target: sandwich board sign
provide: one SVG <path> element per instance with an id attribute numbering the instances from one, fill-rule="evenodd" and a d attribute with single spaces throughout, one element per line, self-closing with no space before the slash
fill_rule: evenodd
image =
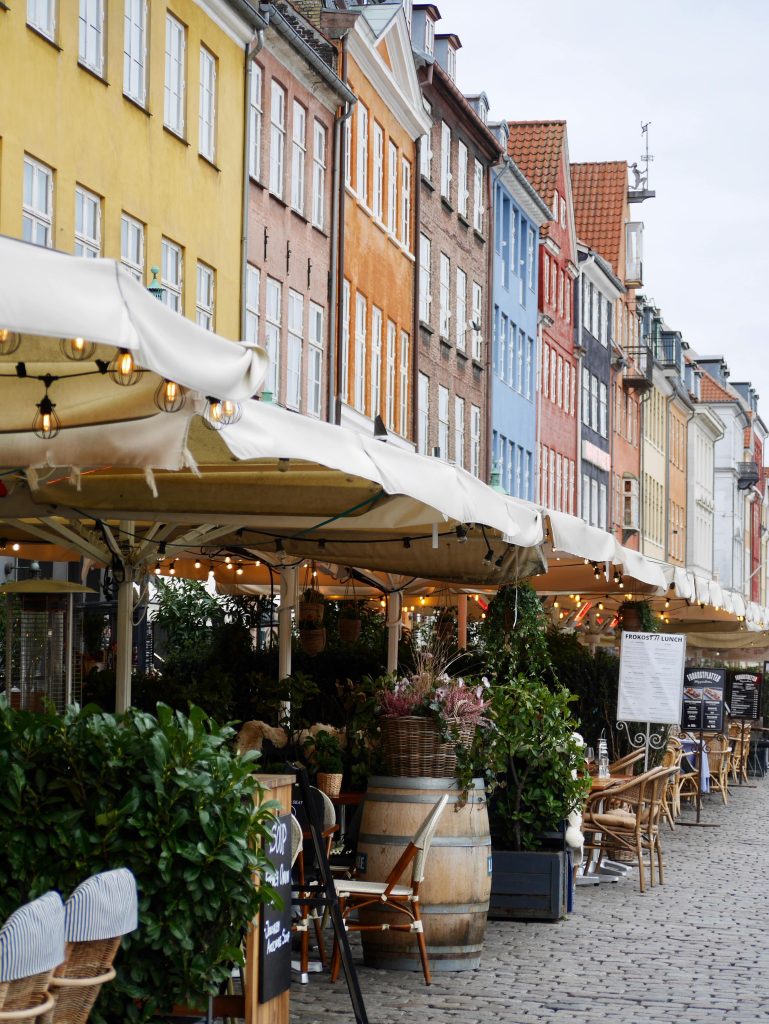
<path id="1" fill-rule="evenodd" d="M 685 675 L 682 706 L 681 727 L 686 731 L 722 732 L 723 728 L 724 705 L 726 674 L 725 669 L 715 668 L 688 668 Z"/>
<path id="2" fill-rule="evenodd" d="M 686 636 L 682 634 L 652 633 L 622 631 L 617 717 L 618 721 L 663 724 L 680 724 L 686 647 Z"/>

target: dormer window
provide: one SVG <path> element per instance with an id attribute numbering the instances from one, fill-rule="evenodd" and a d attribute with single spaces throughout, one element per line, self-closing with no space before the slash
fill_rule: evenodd
<path id="1" fill-rule="evenodd" d="M 431 17 L 427 16 L 425 19 L 424 46 L 424 52 L 429 55 L 432 56 L 434 52 L 434 42 L 435 24 Z"/>
<path id="2" fill-rule="evenodd" d="M 452 81 L 456 79 L 456 50 L 449 44 L 447 52 L 447 72 Z"/>
<path id="3" fill-rule="evenodd" d="M 435 36 L 434 41 L 434 54 L 435 60 L 451 79 L 455 81 L 456 73 L 456 52 L 461 46 L 461 42 L 459 38 L 456 34 L 440 34 Z"/>

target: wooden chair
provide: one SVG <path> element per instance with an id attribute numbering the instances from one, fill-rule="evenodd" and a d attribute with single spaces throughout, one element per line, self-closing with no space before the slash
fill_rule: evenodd
<path id="1" fill-rule="evenodd" d="M 742 777 L 744 781 L 748 781 L 748 765 L 750 746 L 750 737 L 751 727 L 750 723 L 745 723 L 744 728 L 741 722 L 735 720 L 728 725 L 728 737 L 732 750 L 729 759 L 728 771 L 735 783 Z"/>
<path id="2" fill-rule="evenodd" d="M 644 852 L 648 852 L 650 881 L 652 888 L 655 883 L 655 856 L 657 862 L 660 884 L 664 883 L 662 848 L 659 835 L 659 822 L 662 812 L 663 793 L 668 782 L 678 771 L 672 767 L 659 767 L 609 789 L 595 792 L 588 797 L 583 817 L 583 828 L 586 849 L 598 850 L 597 869 L 607 848 L 623 848 L 634 853 L 638 858 L 640 891 L 645 893 Z M 607 798 L 611 799 L 613 806 L 603 808 Z"/>
<path id="3" fill-rule="evenodd" d="M 710 772 L 710 792 L 720 793 L 724 804 L 728 803 L 729 768 L 730 744 L 728 738 L 722 734 L 712 734 L 707 737 L 705 744 Z"/>
<path id="4" fill-rule="evenodd" d="M 664 788 L 662 798 L 662 811 L 671 829 L 675 830 L 676 805 L 675 800 L 675 792 L 676 780 L 679 775 L 683 752 L 680 742 L 671 737 L 662 760 L 662 766 L 676 770 L 670 775 Z"/>
<path id="5" fill-rule="evenodd" d="M 53 970 L 65 959 L 64 931 L 64 907 L 58 893 L 50 892 L 39 898 L 22 906 L 11 915 L 0 930 L 0 1021 L 16 1024 L 34 1024 L 51 1011 L 55 1004 L 49 990 Z"/>
<path id="6" fill-rule="evenodd" d="M 315 905 L 310 901 L 317 896 L 317 877 L 310 877 L 316 874 L 310 860 L 305 861 L 303 840 L 304 836 L 301 823 L 292 815 L 293 820 L 299 828 L 300 847 L 292 863 L 297 862 L 297 890 L 294 895 L 301 912 L 300 916 L 293 928 L 301 934 L 299 970 L 301 983 L 306 983 L 309 979 L 309 924 L 313 924 L 321 967 L 325 965 L 325 948 L 323 938 L 323 932 L 328 914 L 326 910 L 321 918 Z M 340 831 L 336 819 L 336 812 L 332 800 L 322 791 L 311 785 L 310 789 L 318 806 L 322 811 L 322 825 L 321 836 L 325 842 L 326 856 L 330 857 L 335 835 Z M 307 902 L 301 903 L 303 895 Z"/>
<path id="7" fill-rule="evenodd" d="M 681 805 L 683 800 L 697 801 L 700 790 L 700 776 L 697 751 L 684 751 L 679 738 L 678 742 L 681 747 L 680 769 L 678 775 L 672 779 L 674 816 L 677 818 L 681 816 Z"/>
<path id="8" fill-rule="evenodd" d="M 103 985 L 116 977 L 113 962 L 123 937 L 138 927 L 138 904 L 136 884 L 133 874 L 124 867 L 92 876 L 78 886 L 65 904 L 66 960 L 56 971 L 51 981 L 54 1008 L 43 1024 L 85 1024 Z"/>
<path id="9" fill-rule="evenodd" d="M 609 768 L 610 775 L 634 774 L 632 770 L 634 766 L 644 759 L 645 753 L 643 749 L 630 753 L 610 763 Z"/>
<path id="10" fill-rule="evenodd" d="M 441 815 L 448 801 L 448 794 L 444 794 L 434 806 L 384 881 L 379 882 L 356 879 L 335 879 L 340 911 L 347 930 L 394 930 L 408 932 L 416 935 L 425 982 L 431 985 L 431 976 L 420 910 L 419 889 L 424 878 L 426 858 Z M 348 919 L 353 911 L 365 911 L 366 907 L 389 908 L 407 919 L 402 923 L 366 923 L 365 916 L 353 922 Z M 341 960 L 338 942 L 335 941 L 331 967 L 331 981 L 337 981 Z M 411 865 L 411 885 L 400 885 L 398 880 Z"/>

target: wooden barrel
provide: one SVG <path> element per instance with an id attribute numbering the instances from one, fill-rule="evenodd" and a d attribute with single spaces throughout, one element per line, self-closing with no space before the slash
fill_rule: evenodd
<path id="1" fill-rule="evenodd" d="M 464 802 L 455 779 L 388 777 L 370 777 L 365 799 L 358 845 L 359 878 L 378 882 L 384 880 L 431 809 L 445 792 L 450 799 L 442 815 L 426 861 L 425 878 L 420 888 L 420 905 L 431 970 L 439 972 L 470 970 L 479 967 L 489 904 L 491 881 L 491 841 L 483 780 L 475 779 Z M 362 931 L 364 962 L 370 967 L 422 971 L 415 934 L 385 930 Z M 404 914 L 377 908 L 365 911 L 363 921 L 368 925 L 407 920 Z M 410 867 L 402 877 L 402 884 L 410 884 Z"/>

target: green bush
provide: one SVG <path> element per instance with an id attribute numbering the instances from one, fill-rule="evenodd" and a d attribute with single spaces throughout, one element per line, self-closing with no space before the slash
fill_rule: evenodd
<path id="1" fill-rule="evenodd" d="M 97 872 L 125 865 L 134 872 L 139 890 L 139 929 L 125 940 L 117 961 L 117 980 L 104 988 L 94 1014 L 96 1021 L 140 1021 L 169 1010 L 173 1004 L 201 1005 L 229 976 L 231 962 L 241 962 L 241 938 L 262 902 L 273 894 L 267 887 L 257 891 L 251 877 L 267 863 L 257 847 L 271 821 L 271 804 L 254 805 L 253 754 L 242 757 L 231 752 L 232 729 L 219 726 L 194 707 L 187 716 L 158 704 L 157 717 L 135 709 L 122 716 L 101 713 L 96 707 L 69 708 L 63 716 L 13 711 L 0 700 L 0 921 L 25 902 L 55 888 L 66 898 L 81 880 Z"/>

